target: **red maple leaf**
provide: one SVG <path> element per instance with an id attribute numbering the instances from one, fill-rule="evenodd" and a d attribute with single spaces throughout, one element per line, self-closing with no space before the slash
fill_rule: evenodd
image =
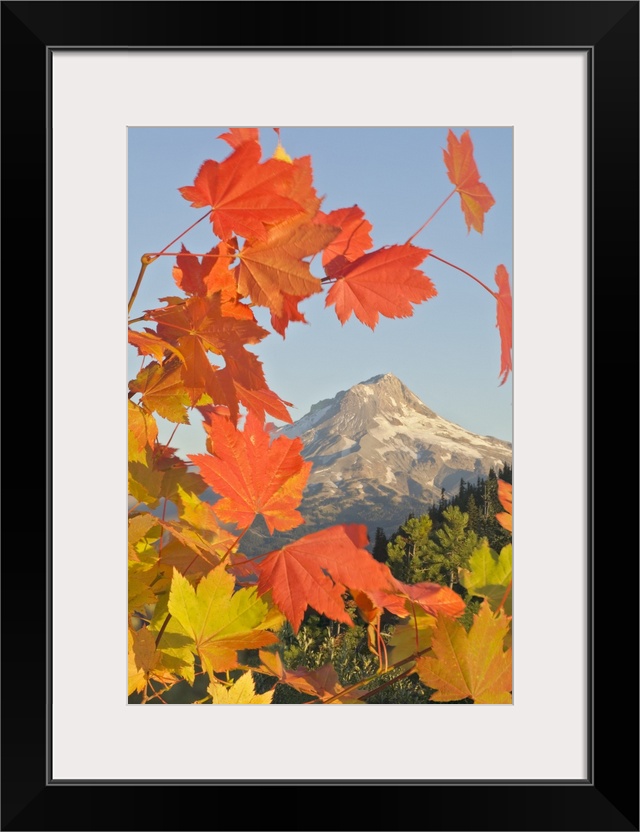
<path id="1" fill-rule="evenodd" d="M 496 325 L 499 330 L 501 342 L 501 363 L 500 370 L 501 380 L 500 385 L 504 384 L 509 374 L 512 370 L 512 297 L 509 282 L 509 274 L 504 265 L 498 265 L 494 278 L 500 292 L 494 294 L 497 301 L 497 320 Z"/>
<path id="2" fill-rule="evenodd" d="M 268 554 L 256 567 L 259 577 L 258 587 L 260 595 L 272 590 L 273 600 L 297 633 L 308 605 L 320 613 L 351 626 L 353 622 L 346 610 L 342 596 L 347 589 L 358 590 L 372 594 L 392 591 L 391 574 L 387 567 L 375 560 L 364 547 L 368 541 L 366 527 L 362 525 L 338 525 L 311 534 Z"/>
<path id="3" fill-rule="evenodd" d="M 263 517 L 271 534 L 275 530 L 284 531 L 294 528 L 305 521 L 297 510 L 312 464 L 304 461 L 300 453 L 303 447 L 301 440 L 280 436 L 270 443 L 270 438 L 257 417 L 250 410 L 243 431 L 237 430 L 230 421 L 220 416 L 213 417 L 207 427 L 214 455 L 203 454 L 189 455 L 190 459 L 199 466 L 202 478 L 222 498 L 213 506 L 221 521 L 234 523 L 240 528 L 248 528 L 258 514 Z"/>
<path id="4" fill-rule="evenodd" d="M 192 206 L 198 208 L 211 206 L 211 220 L 214 231 L 221 240 L 228 240 L 235 232 L 244 238 L 263 240 L 267 238 L 267 225 L 282 221 L 299 213 L 303 210 L 299 203 L 280 193 L 292 176 L 293 166 L 273 158 L 260 165 L 261 148 L 256 141 L 243 142 L 227 159 L 220 163 L 213 160 L 205 161 L 198 172 L 193 185 L 178 188 L 184 198 L 191 201 Z"/>
<path id="5" fill-rule="evenodd" d="M 459 141 L 450 129 L 447 138 L 447 150 L 443 150 L 444 159 L 450 181 L 454 184 L 460 195 L 461 205 L 468 231 L 473 227 L 477 232 L 482 233 L 485 213 L 495 204 L 495 200 L 485 184 L 480 182 L 480 175 L 473 154 L 473 145 L 468 130 L 463 133 Z"/>
<path id="6" fill-rule="evenodd" d="M 335 303 L 337 317 L 344 324 L 354 312 L 358 319 L 372 329 L 376 326 L 380 314 L 389 318 L 410 317 L 413 313 L 412 303 L 416 304 L 435 296 L 437 292 L 431 280 L 416 268 L 431 252 L 406 243 L 382 248 L 362 256 L 343 268 L 328 293 L 325 302 L 325 307 Z"/>

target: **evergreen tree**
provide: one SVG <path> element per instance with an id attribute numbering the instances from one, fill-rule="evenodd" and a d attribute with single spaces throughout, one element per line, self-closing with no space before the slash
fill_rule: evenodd
<path id="1" fill-rule="evenodd" d="M 451 502 L 451 503 L 459 506 L 463 511 L 467 510 L 468 495 L 465 480 L 461 477 L 460 484 L 458 494 Z"/>
<path id="2" fill-rule="evenodd" d="M 458 506 L 451 506 L 443 512 L 443 526 L 435 532 L 436 542 L 432 545 L 431 556 L 431 562 L 426 571 L 426 579 L 451 586 L 457 581 L 458 569 L 467 566 L 469 558 L 478 543 L 478 537 L 475 532 L 467 529 L 469 521 L 469 515 L 461 511 Z"/>
<path id="3" fill-rule="evenodd" d="M 496 514 L 503 511 L 502 507 L 498 498 L 498 478 L 494 470 L 490 469 L 488 477 L 483 485 L 481 520 L 479 533 L 481 537 L 487 537 L 491 548 L 498 552 L 511 541 L 511 536 L 496 520 Z"/>
<path id="4" fill-rule="evenodd" d="M 384 530 L 379 526 L 376 530 L 374 543 L 372 551 L 373 557 L 380 562 L 386 562 L 387 558 L 387 550 L 388 540 Z"/>
<path id="5" fill-rule="evenodd" d="M 469 529 L 477 534 L 480 534 L 480 520 L 481 522 L 480 512 L 477 505 L 474 493 L 470 493 L 467 502 L 468 526 Z"/>
<path id="6" fill-rule="evenodd" d="M 387 545 L 387 562 L 394 576 L 401 581 L 408 583 L 414 583 L 426 580 L 426 570 L 433 545 L 429 538 L 433 524 L 431 519 L 427 514 L 418 518 L 410 517 Z"/>
<path id="7" fill-rule="evenodd" d="M 499 478 L 511 484 L 512 482 L 512 471 L 513 473 L 512 465 L 505 463 L 503 468 L 500 473 Z"/>

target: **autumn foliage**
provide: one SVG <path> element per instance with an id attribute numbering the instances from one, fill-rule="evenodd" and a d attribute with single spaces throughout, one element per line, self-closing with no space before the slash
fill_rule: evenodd
<path id="1" fill-rule="evenodd" d="M 140 693 L 143 701 L 158 700 L 176 684 L 207 675 L 206 695 L 199 701 L 216 704 L 270 704 L 276 685 L 286 685 L 320 703 L 365 703 L 371 692 L 371 677 L 343 688 L 333 667 L 286 669 L 282 662 L 279 633 L 286 622 L 297 633 L 309 609 L 352 628 L 356 616 L 366 623 L 384 681 L 413 672 L 432 692 L 431 701 L 511 702 L 511 550 L 496 554 L 483 544 L 459 579 L 482 603 L 469 628 L 460 623 L 466 603 L 452 588 L 433 583 L 404 584 L 371 555 L 365 524 L 338 525 L 305 535 L 287 545 L 248 559 L 242 552 L 243 536 L 259 516 L 270 532 L 291 530 L 305 524 L 299 508 L 312 464 L 304 460 L 302 440 L 275 436 L 268 417 L 291 423 L 290 404 L 270 388 L 261 361 L 246 347 L 258 345 L 271 333 L 256 321 L 254 308 L 268 308 L 273 330 L 284 338 L 290 325 L 306 320 L 299 306 L 308 297 L 326 290 L 325 305 L 343 324 L 353 316 L 373 330 L 382 316 L 392 319 L 412 316 L 414 306 L 436 297 L 436 288 L 426 273 L 432 251 L 409 242 L 374 248 L 372 226 L 357 203 L 325 214 L 313 184 L 311 158 L 290 158 L 280 141 L 273 157 L 264 161 L 257 128 L 238 128 L 219 137 L 231 147 L 225 161 L 204 160 L 193 181 L 179 190 L 195 209 L 205 209 L 215 240 L 205 255 L 194 255 L 182 244 L 172 270 L 177 292 L 130 321 L 129 341 L 143 358 L 143 367 L 129 383 L 129 577 L 129 694 Z M 449 130 L 444 157 L 445 171 L 458 194 L 466 227 L 481 233 L 494 199 L 479 175 L 468 130 L 459 139 Z M 203 418 L 207 452 L 182 459 L 170 445 L 159 443 L 156 417 L 185 425 L 196 408 Z M 496 266 L 497 293 L 476 278 L 496 302 L 501 384 L 511 372 L 511 294 L 506 267 Z M 499 523 L 511 530 L 511 490 L 501 482 Z M 395 615 L 398 625 L 387 647 L 380 637 L 382 615 Z M 152 253 L 143 255 L 141 275 L 160 255 Z M 218 496 L 211 505 L 200 498 L 207 486 Z M 325 277 L 313 275 L 310 261 L 317 257 Z M 169 502 L 175 507 L 172 520 L 166 519 Z"/>

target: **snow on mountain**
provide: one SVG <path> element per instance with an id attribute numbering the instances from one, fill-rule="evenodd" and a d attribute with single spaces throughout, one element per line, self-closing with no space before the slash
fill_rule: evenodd
<path id="1" fill-rule="evenodd" d="M 428 501 L 439 499 L 443 487 L 449 496 L 456 493 L 461 478 L 472 481 L 512 460 L 512 444 L 492 437 L 477 435 L 439 416 L 431 410 L 394 375 L 390 373 L 374 377 L 313 406 L 309 413 L 292 425 L 278 431 L 289 437 L 299 436 L 304 444 L 304 457 L 314 462 L 309 484 L 312 494 L 318 495 L 318 485 L 326 494 L 343 489 L 346 482 L 386 484 L 399 494 L 405 494 Z"/>
<path id="2" fill-rule="evenodd" d="M 442 488 L 449 497 L 457 493 L 461 478 L 473 482 L 512 461 L 512 444 L 493 437 L 477 435 L 441 417 L 430 409 L 392 373 L 373 377 L 314 405 L 308 413 L 293 424 L 279 429 L 278 434 L 301 438 L 304 444 L 303 456 L 314 463 L 300 510 L 305 518 L 305 525 L 279 538 L 259 541 L 271 548 L 325 526 L 342 522 L 366 523 L 372 536 L 379 525 L 389 534 L 405 521 L 409 513 L 420 514 L 440 498 Z"/>

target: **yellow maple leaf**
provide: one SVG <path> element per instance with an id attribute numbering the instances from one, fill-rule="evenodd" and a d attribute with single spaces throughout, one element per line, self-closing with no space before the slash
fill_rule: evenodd
<path id="1" fill-rule="evenodd" d="M 213 704 L 270 704 L 273 697 L 274 691 L 272 690 L 262 694 L 256 694 L 252 673 L 248 670 L 232 685 L 228 687 L 219 682 L 213 681 L 208 686 L 208 692 L 212 697 Z"/>
<path id="2" fill-rule="evenodd" d="M 237 666 L 237 651 L 265 646 L 279 641 L 275 634 L 264 629 L 270 610 L 268 603 L 257 595 L 257 587 L 244 588 L 234 592 L 235 579 L 221 564 L 200 581 L 196 590 L 177 570 L 173 571 L 168 607 L 169 611 L 186 633 L 193 640 L 204 667 L 211 677 L 214 672 L 229 670 Z"/>

